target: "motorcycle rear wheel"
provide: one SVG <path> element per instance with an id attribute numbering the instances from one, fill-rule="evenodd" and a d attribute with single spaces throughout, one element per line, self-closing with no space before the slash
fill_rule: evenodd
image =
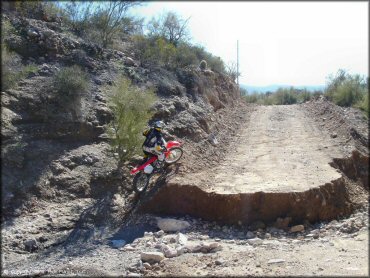
<path id="1" fill-rule="evenodd" d="M 170 149 L 170 154 L 165 158 L 165 162 L 168 164 L 172 164 L 177 162 L 178 161 L 179 161 L 183 154 L 183 152 L 182 148 L 178 147 L 175 147 Z"/>
<path id="2" fill-rule="evenodd" d="M 136 174 L 133 180 L 133 188 L 135 192 L 140 193 L 146 190 L 147 187 L 149 183 L 150 177 L 150 175 L 140 171 L 140 172 Z"/>

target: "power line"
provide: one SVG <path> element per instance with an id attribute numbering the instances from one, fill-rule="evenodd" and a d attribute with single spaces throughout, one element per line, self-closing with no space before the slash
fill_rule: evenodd
<path id="1" fill-rule="evenodd" d="M 239 92 L 239 94 L 241 94 L 240 90 L 239 81 L 239 42 L 237 39 L 237 84 Z"/>

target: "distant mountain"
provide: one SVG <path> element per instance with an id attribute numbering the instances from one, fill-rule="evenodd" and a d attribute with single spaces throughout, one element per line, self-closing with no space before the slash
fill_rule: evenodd
<path id="1" fill-rule="evenodd" d="M 248 93 L 252 93 L 255 92 L 260 93 L 264 93 L 270 91 L 270 92 L 274 92 L 279 88 L 289 88 L 293 85 L 279 85 L 277 84 L 265 86 L 249 86 L 244 84 L 240 84 L 240 87 L 247 90 Z M 307 89 L 308 91 L 323 90 L 325 86 L 323 85 L 317 85 L 315 86 L 294 86 L 292 87 L 299 89 Z"/>

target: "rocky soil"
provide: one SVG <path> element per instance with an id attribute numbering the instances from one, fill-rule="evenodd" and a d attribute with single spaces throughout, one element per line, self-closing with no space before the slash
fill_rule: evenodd
<path id="1" fill-rule="evenodd" d="M 354 213 L 351 217 L 327 222 L 299 225 L 284 229 L 271 226 L 265 227 L 263 222 L 255 223 L 255 227 L 233 226 L 223 226 L 188 216 L 181 218 L 170 218 L 169 225 L 158 225 L 158 219 L 150 215 L 142 215 L 132 218 L 129 225 L 119 230 L 108 238 L 97 235 L 94 240 L 56 248 L 33 255 L 27 255 L 3 253 L 3 276 L 26 275 L 48 276 L 151 276 L 155 275 L 182 276 L 276 275 L 368 276 L 368 218 L 367 207 Z M 184 226 L 182 222 L 189 223 Z"/>

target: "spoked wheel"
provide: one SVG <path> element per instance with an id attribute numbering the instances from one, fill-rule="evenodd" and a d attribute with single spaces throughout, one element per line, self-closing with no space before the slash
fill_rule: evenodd
<path id="1" fill-rule="evenodd" d="M 147 187 L 149 183 L 150 175 L 143 172 L 140 172 L 136 174 L 133 180 L 133 188 L 135 192 L 140 193 L 146 190 Z"/>
<path id="2" fill-rule="evenodd" d="M 168 164 L 172 164 L 177 162 L 182 156 L 183 155 L 183 151 L 182 148 L 178 147 L 173 147 L 175 148 L 171 148 L 170 151 L 169 155 L 165 158 L 165 162 Z"/>

